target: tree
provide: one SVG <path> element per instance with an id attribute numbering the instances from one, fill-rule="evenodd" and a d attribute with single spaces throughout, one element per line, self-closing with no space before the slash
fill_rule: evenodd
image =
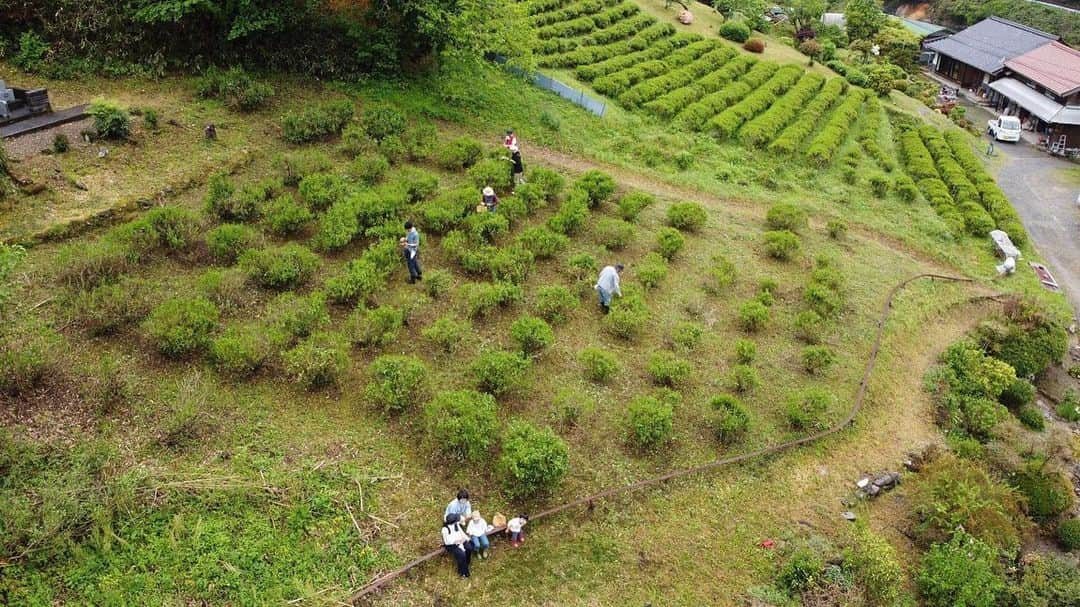
<path id="1" fill-rule="evenodd" d="M 787 7 L 791 21 L 797 32 L 806 29 L 816 30 L 820 24 L 821 18 L 827 8 L 827 4 L 826 0 L 789 0 Z"/>
<path id="2" fill-rule="evenodd" d="M 861 39 L 866 40 L 872 38 L 881 29 L 885 22 L 886 16 L 882 9 L 881 0 L 848 0 L 844 12 L 847 32 L 850 39 L 855 40 Z"/>

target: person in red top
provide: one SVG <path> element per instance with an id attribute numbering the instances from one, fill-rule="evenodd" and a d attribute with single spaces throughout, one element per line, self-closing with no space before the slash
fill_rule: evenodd
<path id="1" fill-rule="evenodd" d="M 506 136 L 504 140 L 504 145 L 508 150 L 512 147 L 518 147 L 518 140 L 512 128 L 506 131 Z"/>

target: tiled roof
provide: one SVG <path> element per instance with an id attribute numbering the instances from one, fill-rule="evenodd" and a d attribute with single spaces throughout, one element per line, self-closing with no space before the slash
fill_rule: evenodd
<path id="1" fill-rule="evenodd" d="M 1058 42 L 1053 42 L 1030 51 L 1004 62 L 1009 69 L 1042 86 L 1060 96 L 1066 97 L 1080 90 L 1080 52 Z"/>
<path id="2" fill-rule="evenodd" d="M 1005 61 L 1057 40 L 1057 36 L 1004 19 L 992 16 L 951 36 L 927 44 L 926 48 L 933 50 L 967 64 L 987 73 L 995 73 L 1003 69 Z"/>

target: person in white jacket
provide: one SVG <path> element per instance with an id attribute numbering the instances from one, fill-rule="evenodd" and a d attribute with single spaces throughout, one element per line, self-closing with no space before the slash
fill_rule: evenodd
<path id="1" fill-rule="evenodd" d="M 607 314 L 610 310 L 610 306 L 613 295 L 621 297 L 621 293 L 619 275 L 625 267 L 621 264 L 617 264 L 613 266 L 607 266 L 602 269 L 599 275 L 595 288 L 598 294 L 600 305 L 604 314 Z"/>
<path id="2" fill-rule="evenodd" d="M 458 518 L 454 515 L 449 515 L 445 519 L 442 529 L 442 537 L 444 548 L 455 560 L 458 573 L 461 578 L 470 578 L 471 549 L 472 545 L 466 532 L 462 529 Z"/>
<path id="3" fill-rule="evenodd" d="M 489 557 L 490 542 L 487 536 L 489 525 L 479 512 L 473 511 L 465 531 L 470 538 L 474 552 L 481 558 L 485 558 Z"/>

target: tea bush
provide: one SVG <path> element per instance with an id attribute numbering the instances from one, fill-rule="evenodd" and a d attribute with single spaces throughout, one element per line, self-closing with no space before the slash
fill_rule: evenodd
<path id="1" fill-rule="evenodd" d="M 529 250 L 516 246 L 509 247 L 499 248 L 488 260 L 488 264 L 491 274 L 492 280 L 496 282 L 504 282 L 514 284 L 523 284 L 535 265 L 535 258 Z"/>
<path id="2" fill-rule="evenodd" d="M 798 253 L 800 249 L 800 242 L 797 235 L 790 231 L 784 230 L 780 231 L 768 231 L 763 234 L 763 240 L 766 254 L 770 257 L 778 260 L 785 261 L 793 259 Z"/>
<path id="3" fill-rule="evenodd" d="M 134 236 L 133 232 L 143 232 L 135 237 L 140 239 L 149 238 L 148 246 L 170 250 L 183 250 L 188 248 L 197 240 L 200 229 L 199 220 L 195 213 L 183 208 L 182 207 L 158 207 L 145 214 L 142 219 L 129 223 L 112 234 L 120 234 L 126 230 Z"/>
<path id="4" fill-rule="evenodd" d="M 1063 521 L 1057 526 L 1057 538 L 1061 545 L 1065 550 L 1072 551 L 1080 550 L 1080 517 Z"/>
<path id="5" fill-rule="evenodd" d="M 667 261 L 662 256 L 655 252 L 650 252 L 636 265 L 635 272 L 637 280 L 644 286 L 649 289 L 655 288 L 667 277 L 668 271 Z"/>
<path id="6" fill-rule="evenodd" d="M 296 186 L 305 178 L 313 174 L 328 172 L 333 169 L 334 164 L 326 153 L 317 149 L 310 149 L 281 154 L 274 158 L 274 165 L 282 174 L 282 183 L 287 186 Z"/>
<path id="7" fill-rule="evenodd" d="M 61 345 L 60 336 L 51 330 L 43 327 L 20 326 L 15 328 L 8 326 L 0 346 L 0 392 L 15 396 L 25 393 L 39 386 L 54 370 L 57 362 L 56 355 Z"/>
<path id="8" fill-rule="evenodd" d="M 73 309 L 75 318 L 90 334 L 96 336 L 109 335 L 145 318 L 151 308 L 149 287 L 143 282 L 131 279 L 121 279 L 118 283 L 101 285 L 92 290 L 76 294 Z"/>
<path id="9" fill-rule="evenodd" d="M 805 343 L 812 344 L 818 343 L 821 339 L 823 319 L 815 310 L 803 310 L 796 315 L 793 325 L 795 332 L 797 338 Z"/>
<path id="10" fill-rule="evenodd" d="M 340 273 L 327 279 L 325 286 L 328 299 L 334 303 L 347 304 L 370 301 L 375 293 L 385 285 L 387 274 L 365 259 L 355 259 L 348 262 Z"/>
<path id="11" fill-rule="evenodd" d="M 542 319 L 529 316 L 524 316 L 514 321 L 510 328 L 510 337 L 524 355 L 535 355 L 550 347 L 554 341 L 554 333 L 550 326 Z"/>
<path id="12" fill-rule="evenodd" d="M 625 339 L 634 339 L 640 335 L 649 318 L 649 313 L 644 301 L 640 294 L 632 292 L 624 287 L 624 297 L 613 299 L 609 313 L 605 315 L 602 322 L 604 329 L 613 335 Z"/>
<path id="13" fill-rule="evenodd" d="M 812 548 L 807 546 L 799 546 L 792 552 L 777 574 L 777 584 L 787 593 L 797 595 L 812 588 L 822 580 L 826 564 L 822 555 Z"/>
<path id="14" fill-rule="evenodd" d="M 359 154 L 350 164 L 347 170 L 348 174 L 359 183 L 370 187 L 378 183 L 390 169 L 390 162 L 384 155 L 372 152 Z"/>
<path id="15" fill-rule="evenodd" d="M 484 151 L 483 144 L 478 140 L 468 137 L 460 137 L 449 141 L 437 147 L 434 153 L 435 163 L 442 168 L 449 170 L 462 170 L 471 167 L 483 157 Z"/>
<path id="16" fill-rule="evenodd" d="M 801 356 L 803 366 L 806 371 L 811 374 L 817 374 L 825 370 L 835 362 L 836 357 L 833 351 L 826 346 L 808 346 L 803 349 Z"/>
<path id="17" fill-rule="evenodd" d="M 830 219 L 827 224 L 827 230 L 829 237 L 835 240 L 841 240 L 845 238 L 848 228 L 847 222 L 841 219 Z"/>
<path id="18" fill-rule="evenodd" d="M 321 264 L 321 259 L 304 246 L 296 244 L 287 244 L 282 246 L 256 250 L 248 250 L 239 257 L 239 266 L 253 282 L 264 288 L 281 290 L 294 288 L 309 281 Z"/>
<path id="19" fill-rule="evenodd" d="M 1019 408 L 1016 412 L 1017 418 L 1023 425 L 1032 430 L 1041 431 L 1045 429 L 1045 419 L 1040 409 L 1034 406 L 1029 405 Z"/>
<path id="20" fill-rule="evenodd" d="M 805 430 L 823 430 L 828 428 L 828 413 L 829 409 L 835 401 L 835 397 L 831 393 L 819 388 L 811 388 L 806 390 L 801 394 L 793 395 L 788 399 L 786 407 L 786 417 L 789 425 L 796 429 Z"/>
<path id="21" fill-rule="evenodd" d="M 641 212 L 646 208 L 656 203 L 655 197 L 645 192 L 640 192 L 636 191 L 623 196 L 618 200 L 619 215 L 625 220 L 631 222 L 636 222 Z"/>
<path id="22" fill-rule="evenodd" d="M 709 402 L 711 409 L 716 412 L 714 426 L 718 438 L 722 444 L 733 444 L 741 440 L 745 435 L 749 427 L 750 415 L 745 405 L 737 398 L 730 395 L 724 394 L 713 397 Z"/>
<path id="23" fill-rule="evenodd" d="M 1047 466 L 1040 457 L 1025 466 L 1025 469 L 1015 475 L 1011 482 L 1027 499 L 1028 506 L 1027 513 L 1035 520 L 1041 522 L 1049 522 L 1071 509 L 1074 501 L 1072 485 L 1065 475 Z"/>
<path id="24" fill-rule="evenodd" d="M 769 309 L 762 303 L 756 299 L 744 303 L 740 308 L 738 314 L 739 322 L 743 329 L 751 333 L 756 332 L 763 328 L 768 321 L 769 317 Z"/>
<path id="25" fill-rule="evenodd" d="M 498 192 L 509 191 L 513 185 L 511 177 L 511 168 L 508 162 L 498 159 L 485 159 L 477 162 L 467 170 L 466 174 L 469 181 L 478 189 L 486 187 L 492 187 Z"/>
<path id="26" fill-rule="evenodd" d="M 507 233 L 509 229 L 509 221 L 505 216 L 499 213 L 474 213 L 466 218 L 465 224 L 474 241 L 489 244 L 493 244 L 496 238 Z"/>
<path id="27" fill-rule="evenodd" d="M 766 217 L 766 225 L 772 230 L 786 230 L 792 232 L 796 232 L 807 227 L 808 223 L 806 212 L 792 204 L 785 203 L 781 203 L 772 206 L 768 211 Z"/>
<path id="28" fill-rule="evenodd" d="M 614 193 L 616 189 L 616 185 L 614 179 L 610 176 L 598 170 L 593 169 L 585 172 L 574 182 L 574 188 L 582 190 L 587 194 L 588 204 L 589 207 L 596 207 L 609 199 Z"/>
<path id="29" fill-rule="evenodd" d="M 657 252 L 667 260 L 672 260 L 675 256 L 685 245 L 685 240 L 683 236 L 676 228 L 666 227 L 657 231 Z"/>
<path id="30" fill-rule="evenodd" d="M 439 392 L 424 408 L 425 427 L 429 439 L 438 451 L 457 460 L 477 462 L 486 456 L 496 441 L 498 408 L 495 399 L 490 395 L 468 390 Z"/>
<path id="31" fill-rule="evenodd" d="M 527 372 L 531 365 L 528 359 L 517 353 L 494 351 L 490 351 L 481 354 L 472 363 L 470 371 L 478 390 L 497 396 L 516 390 L 524 386 Z"/>
<path id="32" fill-rule="evenodd" d="M 536 314 L 542 318 L 553 324 L 564 324 L 569 318 L 570 314 L 580 306 L 580 301 L 564 286 L 545 286 L 538 289 L 534 307 Z"/>
<path id="33" fill-rule="evenodd" d="M 251 300 L 252 294 L 247 283 L 247 277 L 242 271 L 234 269 L 226 270 L 209 270 L 200 277 L 197 283 L 197 291 L 216 305 L 222 312 L 227 314 L 237 311 Z"/>
<path id="34" fill-rule="evenodd" d="M 601 348 L 595 347 L 589 347 L 579 352 L 578 361 L 583 367 L 586 379 L 599 383 L 605 383 L 621 370 L 618 359 L 611 353 Z"/>
<path id="35" fill-rule="evenodd" d="M 627 410 L 627 418 L 631 441 L 635 447 L 646 449 L 657 447 L 671 439 L 674 415 L 674 409 L 670 404 L 651 397 L 637 397 L 630 404 Z"/>
<path id="36" fill-rule="evenodd" d="M 1041 373 L 1052 364 L 1061 360 L 1066 352 L 1067 335 L 1063 327 L 1047 317 L 1032 305 L 1026 302 L 1021 302 L 1004 325 L 981 324 L 978 334 L 980 342 L 988 353 L 1012 366 L 1019 377 L 1032 377 Z"/>
<path id="37" fill-rule="evenodd" d="M 598 220 L 591 229 L 598 243 L 611 250 L 620 250 L 624 248 L 633 241 L 636 234 L 636 230 L 633 224 L 627 222 L 622 220 L 604 217 Z"/>
<path id="38" fill-rule="evenodd" d="M 755 369 L 749 365 L 745 364 L 738 364 L 732 367 L 732 385 L 733 389 L 741 393 L 747 392 L 757 387 L 760 383 L 759 375 Z"/>
<path id="39" fill-rule="evenodd" d="M 998 598 L 1006 589 L 1005 581 L 998 571 L 995 552 L 991 547 L 960 530 L 946 543 L 933 545 L 923 557 L 916 581 L 922 598 L 929 607 L 990 607 L 996 604 Z"/>
<path id="40" fill-rule="evenodd" d="M 560 175 L 554 171 L 543 167 L 538 167 L 529 171 L 528 176 L 528 183 L 532 184 L 540 188 L 543 193 L 543 197 L 546 201 L 551 202 L 555 201 L 561 194 L 565 185 L 565 179 Z"/>
<path id="41" fill-rule="evenodd" d="M 93 101 L 85 112 L 93 118 L 93 128 L 97 136 L 103 139 L 123 141 L 129 137 L 131 130 L 131 120 L 128 112 L 113 103 L 104 101 Z"/>
<path id="42" fill-rule="evenodd" d="M 722 255 L 714 255 L 711 259 L 711 263 L 705 271 L 705 278 L 703 286 L 705 292 L 711 295 L 719 295 L 734 283 L 736 276 L 736 268 L 733 262 Z"/>
<path id="43" fill-rule="evenodd" d="M 745 43 L 751 37 L 751 29 L 744 21 L 730 20 L 722 23 L 718 31 L 721 37 L 739 43 Z"/>
<path id="44" fill-rule="evenodd" d="M 580 231 L 584 226 L 589 214 L 587 195 L 582 190 L 574 189 L 555 213 L 548 219 L 547 226 L 550 230 L 561 234 L 572 235 Z"/>
<path id="45" fill-rule="evenodd" d="M 326 308 L 325 296 L 319 292 L 314 292 L 306 296 L 299 296 L 290 292 L 279 294 L 268 306 L 265 316 L 265 323 L 271 340 L 278 346 L 291 346 L 297 338 L 307 337 L 330 322 L 330 318 Z"/>
<path id="46" fill-rule="evenodd" d="M 341 132 L 346 123 L 352 119 L 354 110 L 352 102 L 348 100 L 336 100 L 318 104 L 306 105 L 303 109 L 286 113 L 281 120 L 283 138 L 290 143 L 297 144 L 309 143 L 320 140 Z"/>
<path id="47" fill-rule="evenodd" d="M 756 359 L 756 345 L 753 341 L 746 339 L 738 339 L 735 343 L 735 359 L 738 364 L 750 364 Z"/>
<path id="48" fill-rule="evenodd" d="M 359 124 L 367 135 L 376 141 L 380 141 L 386 137 L 400 135 L 404 132 L 406 125 L 406 116 L 398 109 L 388 105 L 379 105 L 367 108 L 359 116 Z"/>
<path id="49" fill-rule="evenodd" d="M 203 349 L 209 344 L 211 332 L 216 328 L 219 316 L 218 308 L 204 297 L 170 299 L 158 305 L 143 323 L 142 327 L 147 336 L 154 344 L 161 354 L 171 357 L 182 357 Z"/>
<path id="50" fill-rule="evenodd" d="M 69 244 L 61 248 L 57 255 L 58 281 L 67 286 L 79 289 L 88 289 L 106 283 L 114 281 L 127 272 L 133 270 L 142 255 L 124 244 L 108 238 L 87 245 L 79 244 Z"/>
<path id="51" fill-rule="evenodd" d="M 248 226 L 240 224 L 222 224 L 208 233 L 206 239 L 208 249 L 213 257 L 220 263 L 227 265 L 233 264 L 245 250 L 261 246 L 261 239 L 257 231 Z"/>
<path id="52" fill-rule="evenodd" d="M 673 328 L 669 338 L 671 343 L 676 350 L 689 351 L 697 347 L 700 343 L 704 334 L 704 328 L 699 324 L 692 322 L 680 322 Z"/>
<path id="53" fill-rule="evenodd" d="M 485 316 L 498 307 L 507 307 L 522 300 L 523 294 L 521 287 L 516 285 L 503 283 L 467 283 L 460 288 L 458 293 L 459 299 L 463 302 L 467 317 L 474 318 Z"/>
<path id="54" fill-rule="evenodd" d="M 703 228 L 707 220 L 707 213 L 703 206 L 696 203 L 687 202 L 673 204 L 667 209 L 666 217 L 668 224 L 676 229 L 694 232 L 698 231 Z"/>
<path id="55" fill-rule="evenodd" d="M 413 407 L 425 398 L 428 371 L 423 362 L 414 356 L 383 355 L 375 359 L 369 367 L 370 380 L 365 390 L 365 394 L 368 400 L 388 413 L 401 413 Z"/>
<path id="56" fill-rule="evenodd" d="M 511 497 L 520 498 L 549 492 L 556 487 L 569 470 L 569 450 L 565 442 L 548 428 L 538 428 L 527 422 L 515 421 L 510 424 L 503 441 L 500 457 L 496 468 L 503 481 L 505 490 Z"/>
<path id="57" fill-rule="evenodd" d="M 421 335 L 445 352 L 449 353 L 454 351 L 471 330 L 471 325 L 466 321 L 460 320 L 451 316 L 445 316 L 436 320 L 422 330 Z"/>
<path id="58" fill-rule="evenodd" d="M 680 386 L 688 381 L 693 371 L 693 367 L 689 361 L 679 358 L 675 354 L 665 351 L 660 351 L 651 355 L 647 366 L 647 370 L 655 384 L 673 387 Z"/>
<path id="59" fill-rule="evenodd" d="M 231 327 L 222 335 L 216 338 L 210 343 L 209 358 L 212 365 L 220 372 L 235 378 L 248 378 L 259 370 L 270 355 L 270 342 L 266 338 L 262 328 L 257 325 L 249 325 L 241 327 Z"/>
<path id="60" fill-rule="evenodd" d="M 347 334 L 351 342 L 363 347 L 385 347 L 391 345 L 397 340 L 405 320 L 403 310 L 387 306 L 380 306 L 372 309 L 358 308 L 349 316 Z"/>
<path id="61" fill-rule="evenodd" d="M 590 255 L 586 253 L 579 253 L 570 257 L 567 263 L 570 277 L 576 280 L 590 280 L 599 271 L 599 266 L 595 259 Z"/>
<path id="62" fill-rule="evenodd" d="M 313 220 L 313 214 L 306 206 L 298 203 L 291 194 L 283 194 L 267 202 L 262 209 L 263 221 L 270 232 L 279 236 L 285 236 L 297 233 Z"/>
<path id="63" fill-rule="evenodd" d="M 329 332 L 316 332 L 295 347 L 282 353 L 286 372 L 292 380 L 310 390 L 337 384 L 342 376 L 347 372 L 350 362 L 348 354 L 348 342 L 341 334 Z"/>

